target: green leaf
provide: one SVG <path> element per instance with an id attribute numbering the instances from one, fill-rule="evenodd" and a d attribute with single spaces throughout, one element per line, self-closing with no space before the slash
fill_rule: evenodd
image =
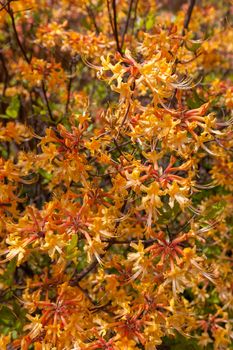
<path id="1" fill-rule="evenodd" d="M 198 108 L 206 102 L 199 94 L 198 96 L 198 94 L 194 89 L 192 98 L 188 98 L 187 100 L 187 104 L 189 108 L 193 109 Z"/>
<path id="2" fill-rule="evenodd" d="M 221 302 L 217 292 L 215 291 L 214 290 L 211 294 L 211 296 L 209 297 L 207 302 L 211 304 L 217 305 L 221 304 L 219 303 Z"/>
<path id="3" fill-rule="evenodd" d="M 69 243 L 66 248 L 66 259 L 69 260 L 74 260 L 72 261 L 76 262 L 78 254 L 77 243 L 78 245 L 78 235 L 76 234 L 74 234 L 69 242 Z"/>
<path id="4" fill-rule="evenodd" d="M 151 29 L 152 28 L 154 24 L 155 18 L 153 14 L 150 14 L 147 19 L 146 24 L 146 29 L 147 31 Z"/>
<path id="5" fill-rule="evenodd" d="M 195 42 L 191 43 L 185 43 L 185 48 L 186 46 L 187 50 L 194 52 L 195 52 L 201 47 L 201 43 Z"/>
<path id="6" fill-rule="evenodd" d="M 14 324 L 16 320 L 16 316 L 10 308 L 4 305 L 1 305 L 0 310 L 0 324 L 7 326 L 10 326 Z"/>
<path id="7" fill-rule="evenodd" d="M 191 338 L 186 338 L 183 336 L 177 333 L 175 337 L 168 338 L 168 337 L 163 338 L 163 343 L 164 347 L 168 346 L 168 349 L 177 350 L 201 350 L 196 341 L 196 339 Z"/>
<path id="8" fill-rule="evenodd" d="M 78 240 L 78 235 L 76 234 L 74 234 L 71 239 L 68 245 L 67 246 L 67 252 L 69 253 L 73 251 L 77 246 Z"/>
<path id="9" fill-rule="evenodd" d="M 158 219 L 158 223 L 161 224 L 167 224 L 171 222 L 171 219 L 174 219 L 180 210 L 178 203 L 175 203 L 174 207 L 172 208 L 170 207 L 168 203 L 164 203 L 163 207 L 160 211 L 160 215 Z"/>
<path id="10" fill-rule="evenodd" d="M 38 171 L 40 175 L 44 178 L 49 181 L 52 179 L 52 174 L 48 173 L 48 172 L 41 168 L 38 170 Z"/>
<path id="11" fill-rule="evenodd" d="M 213 219 L 220 214 L 221 214 L 221 213 L 224 209 L 226 205 L 226 202 L 224 201 L 218 201 L 220 202 L 216 203 L 213 205 L 205 216 L 205 219 Z"/>
<path id="12" fill-rule="evenodd" d="M 17 259 L 15 258 L 16 259 L 12 259 L 8 264 L 6 269 L 4 273 L 0 278 L 0 282 L 1 280 L 3 281 L 5 285 L 12 286 L 14 282 L 14 275 L 16 267 L 16 263 Z"/>
<path id="13" fill-rule="evenodd" d="M 5 118 L 11 118 L 16 119 L 18 116 L 18 114 L 20 106 L 20 101 L 18 96 L 16 94 L 11 100 L 11 101 L 7 109 L 6 110 L 6 114 Z"/>

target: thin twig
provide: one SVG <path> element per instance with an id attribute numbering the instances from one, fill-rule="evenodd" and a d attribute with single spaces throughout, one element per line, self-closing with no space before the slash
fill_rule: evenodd
<path id="1" fill-rule="evenodd" d="M 96 302 L 92 299 L 87 290 L 81 287 L 80 284 L 76 284 L 76 285 L 80 290 L 86 297 L 94 306 L 96 306 Z"/>
<path id="2" fill-rule="evenodd" d="M 182 35 L 183 37 L 185 33 L 188 28 L 192 15 L 196 0 L 190 0 L 189 6 L 185 17 L 182 33 Z"/>
<path id="3" fill-rule="evenodd" d="M 10 3 L 8 3 L 8 6 L 7 11 L 11 19 L 13 29 L 16 40 L 20 49 L 22 55 L 27 63 L 30 65 L 31 59 L 30 57 L 29 59 L 24 48 L 19 38 L 18 32 L 17 31 L 15 22 L 14 13 L 10 6 Z M 46 91 L 44 80 L 42 80 L 41 86 L 45 101 L 48 112 L 50 117 L 53 122 L 54 120 L 54 119 L 49 103 Z"/>
<path id="4" fill-rule="evenodd" d="M 73 68 L 75 64 L 76 62 L 77 64 L 77 61 L 73 59 L 72 58 L 70 65 L 70 75 L 67 86 L 67 97 L 65 109 L 65 114 L 67 114 L 69 109 L 70 100 L 71 94 L 71 90 L 72 84 L 74 77 L 73 75 L 74 71 L 73 73 Z"/>
<path id="5" fill-rule="evenodd" d="M 200 52 L 197 54 L 194 53 L 195 55 L 193 58 L 186 61 L 184 60 L 185 61 L 178 60 L 178 64 L 185 65 L 185 64 L 189 64 L 189 63 L 194 61 L 200 56 L 204 53 L 202 52 Z"/>
<path id="6" fill-rule="evenodd" d="M 122 50 L 124 43 L 125 36 L 128 30 L 130 20 L 132 11 L 133 4 L 134 0 L 130 0 L 129 10 L 128 10 L 126 22 L 124 30 L 122 37 L 121 46 L 121 50 Z"/>
<path id="7" fill-rule="evenodd" d="M 71 93 L 71 89 L 73 78 L 72 76 L 71 76 L 68 81 L 67 88 L 67 97 L 65 109 L 65 113 L 67 114 L 69 109 L 70 99 Z"/>
<path id="8" fill-rule="evenodd" d="M 113 141 L 116 147 L 116 148 L 120 154 L 121 155 L 129 162 L 131 161 L 122 153 L 122 152 L 118 144 L 116 139 L 114 137 Z"/>
<path id="9" fill-rule="evenodd" d="M 233 150 L 232 148 L 228 148 L 223 145 L 219 139 L 215 136 L 214 135 L 214 139 L 218 145 L 226 151 L 228 152 L 232 152 Z"/>
<path id="10" fill-rule="evenodd" d="M 84 278 L 93 270 L 96 268 L 99 263 L 99 262 L 95 257 L 93 261 L 85 268 L 70 281 L 70 285 L 73 286 L 75 286 Z M 106 254 L 113 244 L 113 239 L 111 242 L 111 239 L 108 243 L 107 247 L 105 249 L 104 253 L 100 254 L 100 259 L 102 259 Z M 121 209 L 122 213 L 125 214 L 127 207 L 127 206 L 128 203 L 126 199 Z M 118 221 L 115 226 L 116 231 L 117 230 L 120 224 L 120 221 Z"/>
<path id="11" fill-rule="evenodd" d="M 184 22 L 182 32 L 182 37 L 184 36 L 189 26 L 189 25 L 195 4 L 196 0 L 190 0 L 188 9 L 186 13 Z M 173 109 L 176 101 L 176 96 L 177 90 L 176 88 L 171 99 L 169 103 L 168 108 L 173 107 Z M 180 59 L 176 58 L 174 63 L 173 70 L 173 74 L 175 74 L 179 60 Z M 182 40 L 180 46 L 181 48 L 184 44 L 184 40 Z M 196 56 L 195 57 L 196 59 Z"/>
<path id="12" fill-rule="evenodd" d="M 126 120 L 130 109 L 130 104 L 129 102 L 124 116 L 122 121 L 118 132 L 117 137 L 118 139 L 121 129 L 125 123 Z"/>
<path id="13" fill-rule="evenodd" d="M 110 7 L 109 0 L 107 0 L 107 6 L 109 18 L 110 25 L 111 25 L 112 31 L 114 34 L 114 26 L 113 22 L 112 15 Z"/>
<path id="14" fill-rule="evenodd" d="M 0 4 L 3 6 L 0 8 L 0 12 L 6 8 L 10 3 L 12 0 L 10 0 L 5 4 L 4 5 L 1 1 Z"/>
<path id="15" fill-rule="evenodd" d="M 17 31 L 15 22 L 14 13 L 10 6 L 10 2 L 9 4 L 8 2 L 7 11 L 11 19 L 12 25 L 12 26 L 16 40 L 20 49 L 21 53 L 23 56 L 25 60 L 28 64 L 30 64 L 30 60 L 27 55 L 25 50 L 19 38 L 18 32 Z"/>
<path id="16" fill-rule="evenodd" d="M 89 16 L 91 19 L 95 28 L 95 29 L 97 36 L 100 32 L 99 26 L 97 24 L 95 17 L 95 15 L 91 7 L 92 6 L 87 6 L 86 4 L 86 9 L 89 15 Z"/>
<path id="17" fill-rule="evenodd" d="M 48 99 L 45 86 L 44 80 L 42 80 L 41 85 L 45 101 L 48 112 L 51 120 L 54 121 L 55 121 L 55 120 L 52 113 L 51 108 L 50 108 Z"/>
<path id="18" fill-rule="evenodd" d="M 4 73 L 4 83 L 3 85 L 2 96 L 5 96 L 5 94 L 8 84 L 9 79 L 9 75 L 6 64 L 4 55 L 3 55 L 1 51 L 0 54 L 0 60 L 1 60 Z"/>
<path id="19" fill-rule="evenodd" d="M 134 9 L 134 15 L 132 23 L 132 35 L 134 35 L 135 22 L 136 22 L 137 15 L 137 11 L 139 0 L 136 0 L 135 6 Z"/>
<path id="20" fill-rule="evenodd" d="M 117 19 L 117 13 L 116 4 L 116 0 L 112 0 L 113 16 L 114 32 L 115 41 L 116 41 L 117 50 L 121 55 L 122 53 L 121 48 L 119 42 L 118 32 Z"/>
<path id="21" fill-rule="evenodd" d="M 141 242 L 145 244 L 145 245 L 149 245 L 157 241 L 157 238 L 153 239 L 147 239 L 149 240 L 141 239 L 134 239 L 122 240 L 112 239 L 111 242 L 113 244 L 119 245 L 124 244 L 138 243 Z M 110 242 L 110 240 L 105 240 L 107 241 L 102 241 L 105 242 Z"/>
<path id="22" fill-rule="evenodd" d="M 97 259 L 95 257 L 94 260 L 85 268 L 78 274 L 76 275 L 74 279 L 70 281 L 70 285 L 72 286 L 76 286 L 79 282 L 93 270 L 95 269 L 95 268 L 98 264 L 99 263 Z M 112 245 L 111 241 L 106 248 L 103 254 L 100 254 L 100 259 L 102 259 L 105 255 L 108 250 Z"/>
<path id="23" fill-rule="evenodd" d="M 116 146 L 109 149 L 108 152 L 110 152 L 114 151 L 119 148 L 123 147 L 129 144 L 131 144 L 132 141 L 130 140 L 128 141 L 126 141 L 121 144 L 119 144 Z"/>

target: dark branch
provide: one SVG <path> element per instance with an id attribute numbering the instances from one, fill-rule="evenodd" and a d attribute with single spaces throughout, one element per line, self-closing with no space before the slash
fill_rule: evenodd
<path id="1" fill-rule="evenodd" d="M 3 5 L 1 1 L 0 4 L 3 6 L 0 8 L 0 12 L 6 8 L 10 3 L 12 0 L 10 0 L 4 4 Z"/>
<path id="2" fill-rule="evenodd" d="M 125 36 L 128 30 L 130 20 L 132 11 L 133 4 L 134 0 L 130 0 L 130 3 L 129 10 L 128 10 L 126 22 L 124 30 L 122 37 L 121 46 L 121 50 L 122 50 L 124 43 Z"/>
<path id="3" fill-rule="evenodd" d="M 123 127 L 126 121 L 128 114 L 130 110 L 130 104 L 129 102 L 124 116 L 122 121 L 118 132 L 117 137 L 118 138 L 122 127 Z"/>
<path id="4" fill-rule="evenodd" d="M 52 113 L 51 108 L 50 108 L 48 99 L 45 86 L 44 80 L 42 80 L 41 85 L 45 101 L 46 106 L 51 120 L 53 121 L 55 120 Z"/>
<path id="5" fill-rule="evenodd" d="M 132 24 L 132 35 L 134 35 L 134 29 L 137 16 L 137 11 L 139 0 L 136 0 L 135 6 L 134 9 L 134 14 Z"/>
<path id="6" fill-rule="evenodd" d="M 185 17 L 182 33 L 182 36 L 184 36 L 185 32 L 188 28 L 191 18 L 193 10 L 193 9 L 195 5 L 196 0 L 190 0 L 189 6 Z"/>
<path id="7" fill-rule="evenodd" d="M 70 75 L 67 86 L 67 97 L 65 109 L 65 112 L 67 115 L 69 108 L 71 94 L 71 90 L 72 84 L 74 78 L 73 74 L 74 74 L 73 68 L 75 68 L 76 64 L 78 61 L 78 59 L 73 57 L 70 64 Z"/>
<path id="8" fill-rule="evenodd" d="M 116 147 L 116 148 L 120 154 L 121 155 L 129 162 L 130 161 L 122 152 L 119 145 L 118 144 L 116 139 L 114 137 L 113 141 Z"/>
<path id="9" fill-rule="evenodd" d="M 92 299 L 87 290 L 83 288 L 77 283 L 76 285 L 86 297 L 94 306 L 96 306 L 96 302 Z"/>
<path id="10" fill-rule="evenodd" d="M 69 109 L 70 99 L 71 93 L 71 89 L 73 78 L 74 77 L 70 77 L 68 81 L 67 88 L 67 97 L 65 109 L 65 113 L 67 114 Z"/>
<path id="11" fill-rule="evenodd" d="M 70 281 L 70 285 L 72 286 L 76 286 L 81 280 L 93 270 L 95 269 L 95 268 L 98 264 L 99 263 L 97 259 L 95 257 L 94 260 L 85 268 L 77 275 L 76 275 L 74 279 Z M 111 241 L 106 248 L 104 253 L 100 255 L 100 259 L 102 259 L 105 255 L 108 250 L 112 245 Z"/>
<path id="12" fill-rule="evenodd" d="M 117 21 L 117 13 L 116 4 L 116 0 L 112 0 L 113 17 L 114 31 L 114 35 L 116 43 L 117 49 L 118 52 L 122 54 L 121 48 L 119 42 L 118 30 Z"/>
<path id="13" fill-rule="evenodd" d="M 87 9 L 88 14 L 92 21 L 95 28 L 95 29 L 97 36 L 100 32 L 99 26 L 97 24 L 95 17 L 95 15 L 91 7 L 90 6 L 86 6 L 86 11 Z"/>
<path id="14" fill-rule="evenodd" d="M 114 26 L 112 16 L 110 7 L 109 0 L 107 0 L 107 6 L 109 18 L 109 21 L 112 29 L 113 35 L 114 33 Z"/>
<path id="15" fill-rule="evenodd" d="M 155 242 L 157 242 L 157 239 L 147 239 L 149 240 L 141 239 L 135 239 L 121 240 L 114 239 L 110 240 L 102 241 L 105 242 L 111 242 L 112 245 L 115 244 L 117 245 L 126 244 L 128 245 L 132 243 L 137 243 L 141 242 L 146 246 L 148 246 Z"/>
<path id="16" fill-rule="evenodd" d="M 191 18 L 195 4 L 196 0 L 190 0 L 188 9 L 186 13 L 183 27 L 182 32 L 182 36 L 184 36 L 186 31 L 188 28 Z M 168 105 L 168 108 L 172 107 L 173 109 L 175 106 L 177 89 L 176 88 L 171 99 Z M 177 66 L 180 62 L 179 62 L 178 58 L 176 58 L 174 63 L 173 70 L 173 74 L 176 72 Z M 184 44 L 184 40 L 182 40 L 181 43 L 181 48 Z M 196 59 L 196 56 L 195 57 Z"/>
<path id="17" fill-rule="evenodd" d="M 72 286 L 76 286 L 79 282 L 93 270 L 96 268 L 99 262 L 98 261 L 95 257 L 94 260 L 85 268 L 70 281 L 70 285 Z M 100 259 L 101 259 L 105 256 L 107 252 L 111 247 L 114 243 L 113 244 L 113 240 L 110 240 L 103 254 L 100 254 Z M 126 199 L 121 209 L 121 211 L 124 215 L 126 212 L 128 203 Z M 118 221 L 115 226 L 116 231 L 117 230 L 120 224 L 120 221 Z"/>
<path id="18" fill-rule="evenodd" d="M 0 54 L 0 59 L 2 63 L 2 67 L 4 72 L 4 83 L 3 87 L 2 96 L 5 96 L 5 92 L 7 88 L 9 80 L 9 75 L 8 70 L 6 64 L 5 58 L 3 54 L 2 53 L 1 51 Z"/>
<path id="19" fill-rule="evenodd" d="M 8 2 L 7 11 L 11 19 L 12 25 L 12 26 L 17 43 L 20 49 L 22 55 L 27 63 L 30 64 L 30 60 L 27 55 L 25 50 L 19 38 L 18 32 L 17 31 L 15 22 L 14 13 L 10 6 L 10 2 L 9 4 Z"/>

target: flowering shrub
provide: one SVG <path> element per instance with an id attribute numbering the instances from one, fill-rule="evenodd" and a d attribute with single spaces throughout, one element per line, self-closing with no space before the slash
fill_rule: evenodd
<path id="1" fill-rule="evenodd" d="M 0 230 L 1 234 L 0 255 L 0 349 L 70 350 L 80 349 L 131 350 L 201 349 L 232 350 L 233 286 L 232 274 L 233 150 L 232 110 L 233 102 L 232 70 L 233 32 L 229 21 L 233 10 L 229 0 L 214 1 L 71 0 L 0 0 L 0 7 L 0 91 L 0 124 Z"/>

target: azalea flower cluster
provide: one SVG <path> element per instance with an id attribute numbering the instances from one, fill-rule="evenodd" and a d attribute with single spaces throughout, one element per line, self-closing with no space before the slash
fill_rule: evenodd
<path id="1" fill-rule="evenodd" d="M 231 350 L 233 340 L 232 219 L 233 203 L 232 186 L 233 118 L 231 111 L 233 105 L 232 64 L 232 29 L 229 22 L 233 9 L 228 1 L 179 1 L 173 5 L 166 1 L 108 0 L 0 1 L 1 78 L 0 165 L 0 345 L 1 349 L 44 350 L 100 349 L 117 350 L 180 348 Z"/>

